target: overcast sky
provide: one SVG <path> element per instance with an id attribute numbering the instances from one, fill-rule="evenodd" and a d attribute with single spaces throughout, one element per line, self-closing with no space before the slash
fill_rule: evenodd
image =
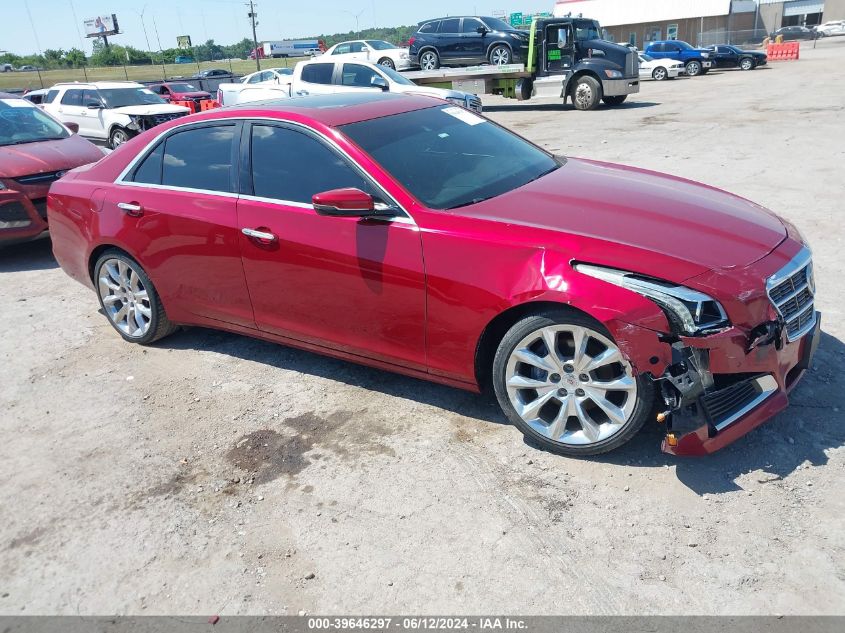
<path id="1" fill-rule="evenodd" d="M 176 46 L 176 35 L 188 34 L 196 44 L 213 38 L 218 43 L 229 44 L 251 36 L 247 12 L 243 2 L 236 0 L 139 0 L 132 2 L 121 0 L 3 0 L 4 27 L 0 33 L 0 49 L 19 54 L 26 54 L 49 48 L 81 48 L 87 53 L 91 53 L 91 40 L 84 39 L 83 20 L 105 14 L 116 14 L 122 34 L 112 39 L 115 43 L 131 45 L 141 49 L 147 49 L 140 13 L 144 12 L 144 21 L 151 49 L 167 48 Z M 259 41 L 356 30 L 356 13 L 361 28 L 413 24 L 425 19 L 447 15 L 473 14 L 488 15 L 497 10 L 531 12 L 552 10 L 555 0 L 324 0 L 300 1 L 262 0 L 257 3 Z M 36 28 L 33 33 L 29 13 Z"/>

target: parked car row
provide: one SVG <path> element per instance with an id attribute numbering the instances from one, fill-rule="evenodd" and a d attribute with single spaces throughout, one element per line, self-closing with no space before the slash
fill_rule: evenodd
<path id="1" fill-rule="evenodd" d="M 718 68 L 737 68 L 747 71 L 767 64 L 767 54 L 761 51 L 745 50 L 733 45 L 716 45 L 705 48 L 696 48 L 685 42 L 676 40 L 650 42 L 644 52 L 640 54 L 640 77 L 650 76 L 658 81 L 682 74 L 692 77 L 707 74 L 710 70 Z M 676 72 L 680 66 L 682 73 Z"/>

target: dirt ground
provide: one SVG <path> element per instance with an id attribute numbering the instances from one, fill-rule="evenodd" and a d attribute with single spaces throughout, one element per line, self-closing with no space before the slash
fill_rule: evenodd
<path id="1" fill-rule="evenodd" d="M 527 446 L 490 399 L 234 335 L 192 328 L 148 349 L 123 343 L 97 311 L 95 295 L 57 269 L 47 240 L 0 251 L 0 509 L 0 614 L 294 614 L 300 613 L 845 614 L 845 376 L 843 197 L 845 190 L 845 37 L 802 48 L 802 59 L 750 72 L 728 71 L 662 83 L 647 82 L 625 108 L 584 113 L 556 105 L 520 104 L 490 97 L 485 100 L 490 117 L 559 153 L 634 164 L 700 180 L 756 200 L 791 219 L 813 244 L 824 335 L 813 370 L 794 394 L 791 409 L 719 454 L 700 459 L 675 458 L 659 453 L 660 430 L 651 424 L 629 445 L 605 457 L 573 461 Z"/>

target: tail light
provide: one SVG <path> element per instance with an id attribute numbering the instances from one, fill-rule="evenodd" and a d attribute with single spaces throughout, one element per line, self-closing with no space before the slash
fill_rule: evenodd
<path id="1" fill-rule="evenodd" d="M 216 100 L 222 107 L 223 101 L 223 92 L 221 88 L 218 88 L 216 96 Z"/>
<path id="2" fill-rule="evenodd" d="M 413 44 L 414 43 L 416 38 L 414 37 L 410 37 L 408 41 L 408 47 L 410 48 Z"/>

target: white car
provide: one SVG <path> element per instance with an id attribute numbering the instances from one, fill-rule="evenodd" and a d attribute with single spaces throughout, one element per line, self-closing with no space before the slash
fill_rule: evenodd
<path id="1" fill-rule="evenodd" d="M 837 20 L 833 21 L 829 21 L 814 28 L 822 37 L 837 36 L 845 35 L 845 21 L 841 20 Z"/>
<path id="2" fill-rule="evenodd" d="M 79 134 L 91 140 L 106 141 L 109 147 L 113 149 L 143 131 L 163 123 L 190 113 L 188 108 L 170 104 L 143 85 L 133 82 L 102 82 L 57 84 L 51 88 L 42 108 L 64 123 L 73 123 L 79 126 Z"/>
<path id="3" fill-rule="evenodd" d="M 383 40 L 356 40 L 339 43 L 329 48 L 324 55 L 333 57 L 333 59 L 367 61 L 398 70 L 405 70 L 411 68 L 411 63 L 407 48 L 401 48 Z"/>
<path id="4" fill-rule="evenodd" d="M 681 75 L 685 74 L 685 67 L 684 63 L 671 59 L 656 59 L 642 53 L 639 53 L 639 75 L 640 79 L 653 79 L 659 81 L 676 78 Z"/>
<path id="5" fill-rule="evenodd" d="M 418 94 L 432 96 L 448 101 L 479 113 L 483 112 L 481 98 L 474 94 L 448 89 L 417 85 L 395 70 L 387 66 L 360 61 L 344 61 L 323 57 L 316 60 L 300 62 L 296 65 L 291 90 L 291 96 L 381 91 L 405 94 Z"/>
<path id="6" fill-rule="evenodd" d="M 272 99 L 286 98 L 290 97 L 290 84 L 257 84 L 257 85 L 237 83 L 229 83 L 227 84 L 220 84 L 218 87 L 216 100 L 223 106 L 229 106 Z"/>
<path id="7" fill-rule="evenodd" d="M 293 70 L 289 68 L 272 68 L 260 71 L 244 76 L 239 82 L 243 84 L 254 85 L 290 85 L 293 73 Z"/>

